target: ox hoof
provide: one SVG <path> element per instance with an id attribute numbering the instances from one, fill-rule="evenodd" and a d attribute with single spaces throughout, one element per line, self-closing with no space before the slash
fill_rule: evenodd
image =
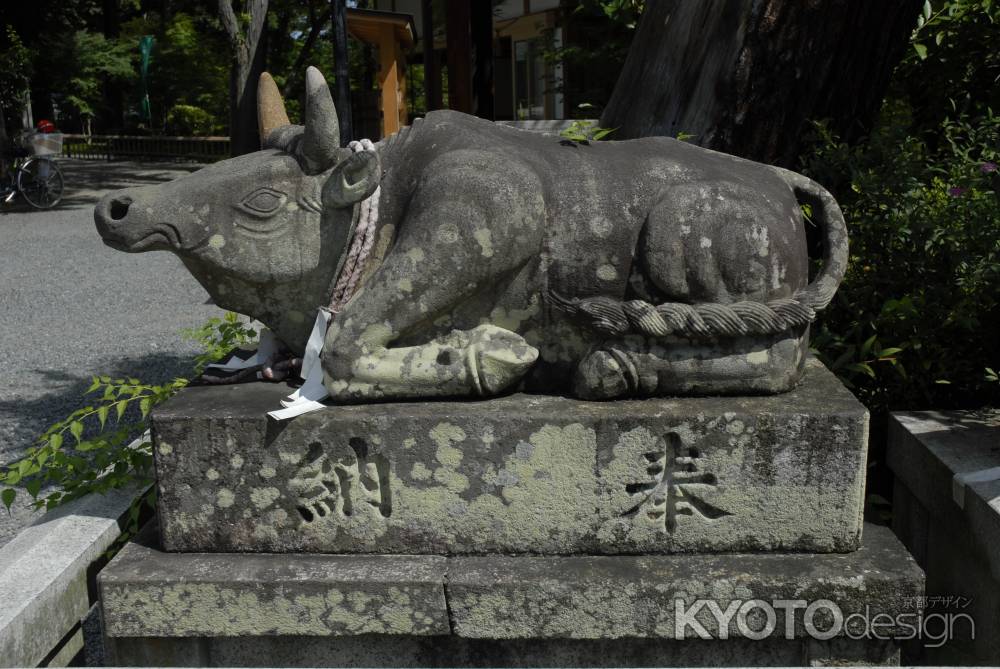
<path id="1" fill-rule="evenodd" d="M 573 393 L 581 399 L 594 400 L 607 400 L 626 396 L 632 394 L 631 386 L 628 372 L 616 356 L 605 350 L 597 350 L 586 355 L 577 366 L 573 381 Z"/>
<path id="2" fill-rule="evenodd" d="M 472 339 L 466 353 L 469 369 L 477 394 L 484 396 L 496 395 L 520 381 L 537 360 L 539 352 L 516 333 L 493 325 L 481 325 L 471 331 Z"/>

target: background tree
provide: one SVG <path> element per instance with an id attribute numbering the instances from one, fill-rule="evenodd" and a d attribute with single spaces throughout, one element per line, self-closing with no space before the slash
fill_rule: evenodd
<path id="1" fill-rule="evenodd" d="M 4 27 L 32 53 L 26 68 L 15 67 L 13 59 L 3 59 L 8 66 L 0 76 L 33 70 L 31 99 L 36 118 L 52 119 L 67 132 L 79 132 L 88 118 L 97 134 L 230 135 L 230 118 L 243 124 L 233 127 L 236 152 L 258 149 L 254 104 L 257 74 L 265 63 L 282 89 L 291 118 L 297 118 L 304 90 L 303 77 L 307 65 L 315 65 L 332 77 L 334 69 L 329 0 L 230 0 L 229 4 L 199 0 L 34 0 L 30 3 L 0 1 L 0 53 L 5 53 L 12 43 Z M 358 134 L 370 135 L 378 126 L 373 51 L 356 40 L 348 40 L 352 96 Z M 140 41 L 151 37 L 153 44 L 148 74 L 149 116 L 142 112 L 138 70 Z M 420 72 L 414 71 L 410 80 L 415 110 L 423 108 Z M 7 107 L 7 130 L 19 130 L 21 118 Z M 248 66 L 242 75 L 240 61 Z M 438 8 L 444 0 L 434 0 Z"/>
<path id="2" fill-rule="evenodd" d="M 995 43 L 1000 27 L 1000 6 L 992 0 L 935 0 L 926 2 L 912 37 L 912 50 L 898 67 L 889 92 L 890 96 L 904 101 L 912 112 L 915 126 L 922 129 L 934 128 L 947 118 L 962 115 L 980 116 L 987 109 L 1000 110 L 1000 51 Z"/>
<path id="3" fill-rule="evenodd" d="M 137 52 L 127 44 L 106 38 L 103 34 L 80 29 L 61 42 L 48 45 L 47 54 L 56 62 L 73 63 L 73 67 L 61 71 L 55 68 L 48 75 L 46 82 L 52 92 L 52 100 L 75 121 L 75 128 L 64 122 L 60 124 L 64 131 L 76 131 L 90 134 L 95 117 L 110 110 L 107 89 L 108 84 L 114 86 L 125 85 L 135 81 L 137 72 L 135 65 Z"/>
<path id="4" fill-rule="evenodd" d="M 230 78 L 231 113 L 230 120 L 231 154 L 239 155 L 259 150 L 260 142 L 257 127 L 256 101 L 257 81 L 265 68 L 266 50 L 265 29 L 268 5 L 268 0 L 246 0 L 239 17 L 234 10 L 232 0 L 219 0 L 218 4 L 221 23 L 229 39 L 232 52 L 232 66 Z"/>
<path id="5" fill-rule="evenodd" d="M 334 98 L 338 112 L 341 145 L 346 145 L 354 139 L 351 86 L 351 73 L 346 13 L 347 7 L 346 0 L 331 0 L 332 7 L 331 16 L 331 35 L 334 58 L 335 86 Z"/>
<path id="6" fill-rule="evenodd" d="M 283 97 L 290 97 L 302 86 L 305 69 L 313 63 L 313 59 L 317 57 L 317 46 L 320 42 L 319 38 L 323 31 L 328 30 L 331 24 L 331 3 L 327 0 L 309 0 L 306 4 L 307 14 L 299 19 L 299 24 L 293 29 L 304 38 L 300 41 L 291 40 L 288 47 L 295 50 L 294 60 L 282 71 L 286 78 L 282 89 Z M 273 51 L 268 56 L 274 56 Z"/>
<path id="7" fill-rule="evenodd" d="M 6 176 L 8 169 L 7 161 L 3 159 L 10 147 L 11 141 L 6 128 L 6 119 L 8 115 L 19 115 L 25 103 L 31 72 L 32 53 L 22 42 L 14 29 L 9 24 L 6 28 L 6 42 L 0 54 L 0 59 L 5 65 L 0 72 L 0 176 Z"/>
<path id="8" fill-rule="evenodd" d="M 227 133 L 230 108 L 228 42 L 215 15 L 197 7 L 175 7 L 169 16 L 149 15 L 123 26 L 123 35 L 128 35 L 129 43 L 137 46 L 142 35 L 152 34 L 155 38 L 149 84 L 153 121 L 151 130 L 174 135 L 210 135 Z M 137 123 L 141 120 L 138 113 L 129 119 Z M 129 96 L 137 102 L 139 91 Z"/>
<path id="9" fill-rule="evenodd" d="M 615 139 L 655 135 L 676 136 L 682 133 L 699 145 L 770 163 L 793 166 L 800 152 L 803 125 L 814 119 L 829 118 L 830 128 L 846 140 L 858 137 L 871 127 L 895 65 L 903 54 L 923 0 L 829 0 L 805 2 L 798 0 L 703 0 L 697 3 L 680 0 L 648 0 L 623 70 L 601 119 L 601 126 L 617 128 Z"/>

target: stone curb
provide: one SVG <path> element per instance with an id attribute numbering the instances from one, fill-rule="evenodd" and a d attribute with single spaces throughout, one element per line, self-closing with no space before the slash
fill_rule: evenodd
<path id="1" fill-rule="evenodd" d="M 127 487 L 101 495 L 92 494 L 53 510 L 23 530 L 0 551 L 0 667 L 56 665 L 69 661 L 82 647 L 81 623 L 92 606 L 87 575 L 121 533 L 119 523 L 141 490 Z"/>
<path id="2" fill-rule="evenodd" d="M 946 645 L 926 647 L 920 660 L 926 663 L 956 665 L 995 665 L 1000 659 L 1000 640 L 994 632 L 1000 628 L 1000 414 L 963 411 L 896 412 L 890 417 L 887 462 L 894 474 L 893 505 L 893 529 L 927 573 L 927 609 L 964 618 L 977 634 L 956 634 Z"/>
<path id="3" fill-rule="evenodd" d="M 1000 579 L 1000 492 L 1000 419 L 982 419 L 971 412 L 899 412 L 891 414 L 887 456 L 887 464 L 894 474 L 932 515 L 948 526 L 968 533 L 973 550 L 988 564 L 994 579 Z M 922 551 L 914 551 L 919 561 Z"/>

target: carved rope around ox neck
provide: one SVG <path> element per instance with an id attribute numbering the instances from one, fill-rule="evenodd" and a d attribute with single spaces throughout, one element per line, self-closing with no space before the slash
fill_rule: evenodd
<path id="1" fill-rule="evenodd" d="M 328 310 L 334 314 L 338 313 L 354 294 L 359 286 L 360 280 L 374 245 L 378 216 L 378 210 L 381 187 L 377 186 L 373 193 L 360 204 L 359 219 L 354 231 L 347 256 L 338 274 L 330 299 Z M 355 153 L 364 151 L 375 152 L 374 143 L 368 139 L 353 141 L 347 146 Z"/>
<path id="2" fill-rule="evenodd" d="M 373 248 L 377 224 L 380 187 L 376 187 L 375 191 L 360 204 L 357 223 L 354 228 L 348 252 L 337 273 L 328 307 L 319 309 L 314 327 L 307 344 L 299 375 L 305 380 L 302 386 L 281 402 L 283 408 L 268 412 L 268 415 L 278 420 L 284 420 L 323 408 L 322 402 L 329 396 L 324 384 L 324 375 L 320 362 L 326 332 L 332 319 L 355 294 Z M 349 148 L 356 153 L 363 151 L 375 152 L 375 146 L 369 139 L 350 142 Z"/>

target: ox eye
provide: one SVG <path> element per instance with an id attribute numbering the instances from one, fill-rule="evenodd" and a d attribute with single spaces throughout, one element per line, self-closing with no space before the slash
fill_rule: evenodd
<path id="1" fill-rule="evenodd" d="M 263 187 L 257 189 L 246 196 L 239 205 L 240 209 L 253 216 L 260 217 L 268 217 L 276 212 L 286 200 L 285 194 L 269 188 Z"/>

